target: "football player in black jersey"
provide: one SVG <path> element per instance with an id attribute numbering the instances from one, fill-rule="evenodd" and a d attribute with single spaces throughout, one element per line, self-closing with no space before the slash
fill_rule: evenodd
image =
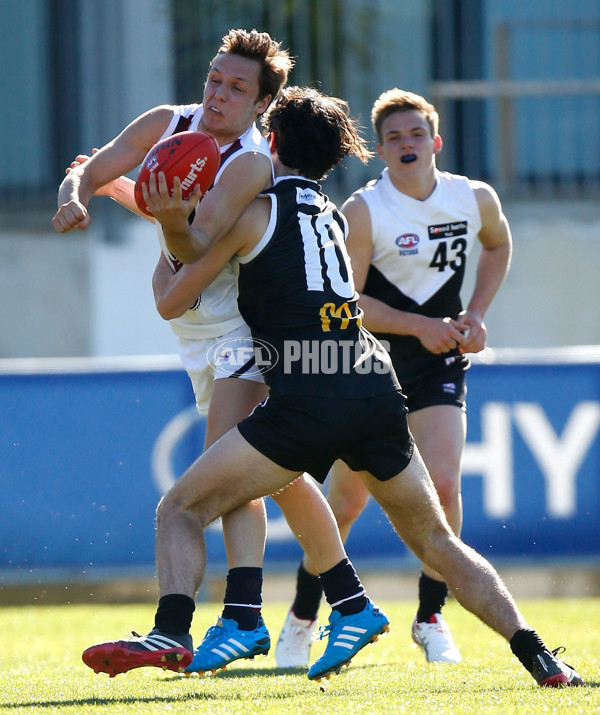
<path id="1" fill-rule="evenodd" d="M 345 245 L 346 221 L 316 183 L 326 171 L 348 155 L 364 156 L 365 150 L 344 101 L 326 96 L 313 89 L 287 88 L 265 116 L 276 176 L 275 186 L 253 201 L 230 233 L 214 245 L 197 266 L 199 288 L 210 283 L 225 263 L 236 256 L 240 263 L 239 304 L 258 346 L 275 345 L 279 351 L 262 360 L 270 397 L 199 457 L 160 502 L 157 521 L 157 568 L 161 591 L 194 596 L 203 576 L 206 558 L 203 531 L 213 520 L 252 499 L 280 490 L 306 471 L 323 481 L 337 457 L 356 471 L 388 515 L 397 532 L 418 557 L 443 576 L 459 602 L 507 640 L 518 658 L 541 686 L 580 685 L 581 677 L 554 655 L 528 625 L 493 567 L 455 535 L 446 519 L 436 491 L 407 427 L 405 400 L 387 354 L 378 341 L 364 329 Z M 323 635 L 329 635 L 325 653 L 309 668 L 308 677 L 316 680 L 338 670 L 388 626 L 386 616 L 369 601 L 346 558 L 320 577 L 333 612 Z M 161 176 L 147 191 L 148 206 L 163 226 L 168 246 L 176 254 L 176 244 L 185 238 L 187 218 L 195 201 L 183 200 L 177 186 L 171 197 Z"/>
<path id="2" fill-rule="evenodd" d="M 447 519 L 457 536 L 462 528 L 461 462 L 466 436 L 466 372 L 470 365 L 467 354 L 481 351 L 487 342 L 484 317 L 508 270 L 511 254 L 511 232 L 496 192 L 485 183 L 436 169 L 436 157 L 442 148 L 438 115 L 433 105 L 420 95 L 394 88 L 382 94 L 374 103 L 371 117 L 379 156 L 387 164 L 380 176 L 354 193 L 341 208 L 349 222 L 348 248 L 367 328 L 389 345 L 392 360 L 407 400 L 409 426 L 441 500 Z M 460 653 L 441 613 L 449 589 L 439 573 L 424 564 L 419 581 L 419 605 L 411 629 L 413 640 L 422 647 L 428 662 L 460 662 Z M 312 632 L 320 598 L 317 572 L 305 555 L 298 571 L 296 595 L 276 646 L 276 662 L 297 666 L 307 661 Z M 330 474 L 328 497 L 344 540 L 366 505 L 369 495 L 359 476 L 339 461 Z M 476 286 L 465 310 L 460 295 L 468 255 L 475 243 L 480 245 Z"/>

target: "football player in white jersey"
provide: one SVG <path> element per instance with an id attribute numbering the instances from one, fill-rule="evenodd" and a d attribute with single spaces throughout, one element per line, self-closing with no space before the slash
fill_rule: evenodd
<path id="1" fill-rule="evenodd" d="M 407 398 L 410 428 L 439 495 L 448 520 L 456 534 L 460 536 L 462 521 L 460 470 L 466 435 L 465 372 L 470 365 L 466 353 L 482 351 L 486 344 L 485 314 L 508 272 L 511 255 L 511 233 L 496 192 L 485 183 L 437 170 L 436 157 L 443 147 L 438 131 L 439 117 L 434 107 L 421 96 L 397 88 L 383 93 L 374 103 L 371 118 L 377 141 L 377 154 L 387 164 L 381 175 L 354 193 L 341 208 L 350 223 L 347 244 L 367 328 L 389 345 L 394 367 Z M 459 663 L 460 654 L 441 612 L 449 590 L 440 575 L 423 564 L 419 585 L 419 605 L 412 627 L 412 639 L 423 648 L 427 661 Z M 279 665 L 297 666 L 308 661 L 312 632 L 320 597 L 320 587 L 314 568 L 306 557 L 298 570 L 296 595 L 275 650 Z M 344 540 L 366 504 L 369 495 L 359 477 L 340 461 L 333 467 L 328 496 Z M 467 256 L 477 239 L 481 247 L 475 286 L 465 310 L 461 306 L 460 294 Z"/>
<path id="2" fill-rule="evenodd" d="M 232 30 L 223 39 L 223 43 L 209 68 L 202 105 L 159 106 L 141 115 L 92 157 L 78 156 L 59 190 L 59 208 L 52 222 L 58 232 L 87 228 L 91 220 L 87 206 L 92 195 L 108 195 L 142 216 L 133 199 L 133 182 L 123 175 L 138 166 L 154 143 L 176 131 L 198 129 L 212 133 L 221 147 L 222 163 L 214 186 L 197 206 L 192 225 L 195 234 L 206 247 L 226 234 L 252 199 L 272 182 L 272 163 L 268 144 L 254 124 L 285 83 L 293 61 L 267 33 Z M 225 360 L 215 372 L 207 359 L 208 348 L 229 342 L 233 349 L 245 354 L 244 346 L 251 345 L 250 333 L 237 309 L 235 277 L 228 265 L 198 299 L 198 291 L 186 295 L 186 286 L 193 285 L 194 265 L 182 265 L 167 250 L 160 232 L 162 251 L 152 280 L 157 304 L 178 337 L 181 359 L 191 379 L 200 412 L 208 411 L 205 447 L 209 447 L 266 397 L 267 391 L 259 372 L 229 369 Z M 269 652 L 270 637 L 260 617 L 263 557 L 266 534 L 266 511 L 260 498 L 222 517 L 229 569 L 222 622 L 236 626 L 239 640 L 257 654 Z M 326 571 L 346 557 L 333 516 L 322 495 L 310 478 L 304 476 L 274 496 L 299 541 L 320 563 L 320 570 Z M 156 620 L 156 632 L 169 634 L 171 643 L 150 634 L 140 641 L 123 641 L 113 666 L 118 670 L 136 648 L 140 664 L 164 666 L 163 656 L 171 669 L 182 670 L 191 661 L 192 641 L 189 631 L 195 601 L 179 593 L 162 593 Z M 232 655 L 221 666 L 235 659 Z"/>

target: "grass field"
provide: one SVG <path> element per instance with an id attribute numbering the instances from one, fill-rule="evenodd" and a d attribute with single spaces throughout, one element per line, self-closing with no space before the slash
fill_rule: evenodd
<path id="1" fill-rule="evenodd" d="M 550 647 L 567 646 L 566 660 L 576 667 L 586 682 L 584 688 L 540 689 L 512 655 L 507 644 L 452 601 L 444 610 L 463 656 L 463 663 L 455 665 L 427 665 L 420 651 L 411 644 L 409 629 L 415 604 L 400 601 L 379 603 L 391 620 L 391 633 L 359 652 L 349 668 L 320 685 L 307 680 L 306 673 L 277 670 L 273 654 L 252 661 L 239 661 L 216 675 L 187 678 L 153 668 L 138 669 L 110 680 L 105 674 L 96 675 L 81 662 L 81 650 L 96 642 L 121 637 L 133 629 L 146 633 L 153 621 L 153 606 L 80 605 L 9 607 L 0 610 L 0 627 L 3 639 L 0 661 L 0 713 L 177 713 L 246 714 L 317 713 L 321 715 L 351 713 L 499 713 L 600 713 L 600 599 L 524 600 L 518 605 Z M 219 604 L 202 604 L 196 610 L 192 634 L 198 641 L 219 612 Z M 265 605 L 264 615 L 274 641 L 287 611 L 287 605 Z M 313 645 L 313 659 L 322 652 L 324 641 Z"/>

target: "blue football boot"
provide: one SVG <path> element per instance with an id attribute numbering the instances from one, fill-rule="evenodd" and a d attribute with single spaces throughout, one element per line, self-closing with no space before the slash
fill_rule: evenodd
<path id="1" fill-rule="evenodd" d="M 191 664 L 186 669 L 186 674 L 196 672 L 202 675 L 207 671 L 215 673 L 217 669 L 225 669 L 228 664 L 239 659 L 251 659 L 256 655 L 268 655 L 271 643 L 269 633 L 261 615 L 256 630 L 240 630 L 235 619 L 225 619 L 220 617 L 215 625 L 209 628 L 204 638 L 195 650 Z"/>
<path id="2" fill-rule="evenodd" d="M 343 617 L 338 611 L 333 610 L 329 618 L 329 625 L 320 627 L 320 640 L 328 635 L 328 643 L 323 654 L 308 670 L 308 678 L 318 682 L 324 677 L 328 679 L 332 672 L 339 673 L 342 667 L 349 664 L 350 660 L 368 643 L 377 641 L 379 635 L 389 631 L 389 621 L 386 615 L 368 599 L 367 606 L 359 613 Z"/>

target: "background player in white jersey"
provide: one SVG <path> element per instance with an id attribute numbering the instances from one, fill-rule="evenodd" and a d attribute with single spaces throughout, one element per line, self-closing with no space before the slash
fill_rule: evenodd
<path id="1" fill-rule="evenodd" d="M 407 400 L 409 426 L 439 495 L 446 517 L 457 536 L 463 524 L 459 474 L 466 435 L 465 372 L 470 365 L 465 353 L 482 351 L 486 343 L 484 317 L 508 270 L 511 256 L 511 234 L 497 195 L 488 184 L 437 170 L 435 158 L 442 148 L 437 111 L 423 97 L 394 88 L 378 97 L 372 109 L 372 123 L 377 139 L 377 154 L 387 165 L 379 177 L 354 193 L 341 208 L 350 225 L 347 245 L 367 329 L 389 344 L 393 363 Z M 441 612 L 449 590 L 440 575 L 424 564 L 419 582 L 419 606 L 411 628 L 413 640 L 424 649 L 427 661 L 458 662 L 461 657 Z M 276 647 L 277 664 L 290 667 L 308 662 L 311 637 L 322 591 L 314 568 L 305 556 L 298 570 L 296 596 Z M 332 469 L 328 497 L 344 540 L 368 501 L 368 492 L 358 476 L 340 461 Z M 477 239 L 481 245 L 475 286 L 465 311 L 460 296 L 467 257 Z"/>
<path id="2" fill-rule="evenodd" d="M 158 106 L 135 120 L 88 161 L 76 161 L 59 189 L 59 209 L 52 222 L 59 232 L 86 228 L 91 221 L 87 206 L 93 193 L 110 195 L 140 215 L 133 197 L 133 182 L 120 175 L 137 167 L 155 142 L 177 131 L 200 129 L 213 134 L 221 147 L 222 163 L 215 184 L 197 207 L 192 225 L 206 245 L 221 238 L 255 196 L 272 182 L 272 164 L 268 145 L 254 124 L 285 82 L 293 61 L 267 33 L 233 30 L 225 38 L 209 69 L 202 105 Z M 249 342 L 249 331 L 237 309 L 235 278 L 228 264 L 200 296 L 197 290 L 186 295 L 185 290 L 193 281 L 194 266 L 182 266 L 166 249 L 160 233 L 162 250 L 153 281 L 159 307 L 178 337 L 181 358 L 191 378 L 200 411 L 208 409 L 206 447 L 247 415 L 267 394 L 262 377 L 251 370 L 228 370 L 225 361 L 215 373 L 208 363 L 207 352 L 212 345 L 229 343 L 241 353 L 244 339 Z M 260 621 L 262 567 L 266 530 L 266 515 L 262 499 L 258 499 L 224 516 L 223 527 L 229 566 L 224 613 L 227 624 L 241 631 L 238 640 L 251 641 L 256 652 L 269 652 L 269 634 Z M 333 518 L 318 488 L 305 476 L 288 489 L 275 496 L 292 529 L 305 547 L 324 560 L 320 568 L 327 569 L 345 556 Z M 193 599 L 166 592 L 161 599 L 156 624 L 158 631 L 175 636 L 179 656 L 193 649 L 188 633 L 194 607 Z M 309 510 L 322 514 L 317 527 L 307 517 Z M 175 310 L 172 296 L 183 303 Z M 157 651 L 147 650 L 150 659 Z M 175 670 L 182 664 L 174 661 Z"/>
<path id="3" fill-rule="evenodd" d="M 197 266 L 198 288 L 208 285 L 234 255 L 239 265 L 238 305 L 256 340 L 269 340 L 286 359 L 274 361 L 265 375 L 270 397 L 198 459 L 166 495 L 159 508 L 157 562 L 160 582 L 189 593 L 201 580 L 206 558 L 201 531 L 217 516 L 260 494 L 271 493 L 296 479 L 305 469 L 322 482 L 336 459 L 342 459 L 354 469 L 389 516 L 400 537 L 428 565 L 444 575 L 459 602 L 509 641 L 512 650 L 540 686 L 581 685 L 581 677 L 546 647 L 534 630 L 530 629 L 492 565 L 462 542 L 447 522 L 437 494 L 409 431 L 404 397 L 385 349 L 363 326 L 345 241 L 347 222 L 321 191 L 317 179 L 345 155 L 362 150 L 344 101 L 323 96 L 314 89 L 288 88 L 275 102 L 264 121 L 269 134 L 277 183 L 249 206 L 229 235 L 214 245 Z M 307 671 L 310 680 L 335 672 L 385 627 L 386 617 L 367 600 L 346 559 L 321 576 L 332 611 L 327 629 L 328 641 L 324 654 Z M 154 215 L 163 223 L 167 245 L 174 251 L 186 235 L 194 242 L 185 220 L 194 203 L 183 199 L 176 181 L 172 198 L 163 183 L 161 191 L 151 187 L 144 194 Z M 178 547 L 185 542 L 197 559 L 194 563 L 195 581 Z M 111 644 L 94 647 L 104 655 Z M 252 478 L 241 478 L 252 466 Z M 350 344 L 354 361 L 347 359 Z"/>

